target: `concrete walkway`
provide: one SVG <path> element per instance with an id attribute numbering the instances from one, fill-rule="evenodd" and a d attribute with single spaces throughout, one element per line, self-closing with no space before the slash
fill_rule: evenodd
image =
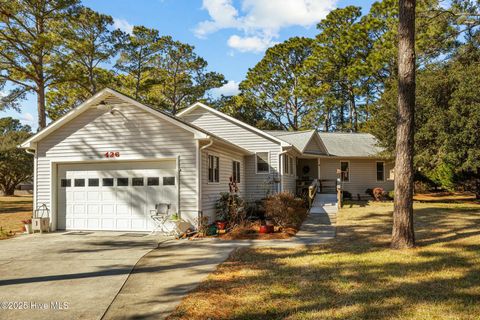
<path id="1" fill-rule="evenodd" d="M 335 228 L 337 205 L 335 195 L 318 194 L 307 218 L 295 237 L 285 240 L 246 240 L 228 241 L 216 239 L 208 239 L 188 241 L 184 240 L 173 240 L 164 242 L 160 246 L 143 257 L 138 263 L 102 319 L 163 319 L 173 312 L 184 296 L 207 278 L 210 273 L 215 271 L 218 265 L 227 259 L 230 254 L 234 249 L 242 247 L 291 247 L 320 244 L 335 237 Z"/>
<path id="2" fill-rule="evenodd" d="M 216 239 L 205 239 L 201 240 L 173 240 L 162 243 L 157 249 L 153 250 L 140 260 L 102 319 L 163 319 L 173 312 L 184 296 L 207 278 L 210 273 L 215 271 L 218 265 L 227 259 L 233 249 L 243 246 L 247 247 L 249 244 L 245 242 L 224 241 Z"/>

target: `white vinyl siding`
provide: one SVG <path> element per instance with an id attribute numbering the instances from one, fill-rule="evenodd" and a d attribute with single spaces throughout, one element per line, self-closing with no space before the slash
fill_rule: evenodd
<path id="1" fill-rule="evenodd" d="M 215 217 L 215 205 L 220 196 L 220 193 L 225 192 L 229 192 L 230 177 L 232 176 L 232 161 L 237 161 L 240 163 L 240 167 L 243 168 L 245 163 L 244 156 L 226 148 L 219 147 L 214 144 L 214 145 L 203 151 L 201 156 L 202 160 L 202 209 L 204 216 L 208 216 L 211 223 Z M 219 169 L 220 174 L 218 183 L 208 183 L 208 157 L 209 153 L 213 153 L 219 156 Z M 244 181 L 245 177 L 244 170 L 240 170 L 240 183 L 236 183 L 239 190 L 239 195 L 244 197 L 246 188 Z"/>
<path id="2" fill-rule="evenodd" d="M 340 161 L 349 161 L 350 177 L 350 182 L 343 184 L 344 189 L 350 192 L 355 199 L 358 194 L 363 197 L 368 196 L 365 192 L 367 188 L 381 187 L 386 191 L 390 191 L 394 189 L 394 181 L 389 179 L 381 182 L 376 181 L 376 159 L 356 159 L 352 158 L 348 159 L 329 158 L 320 158 L 320 178 L 323 180 L 330 180 L 330 184 L 334 183 L 338 176 L 336 172 L 340 167 Z M 385 162 L 385 171 L 387 172 L 394 167 L 392 162 Z"/>
<path id="3" fill-rule="evenodd" d="M 131 106 L 121 106 L 117 107 L 129 121 L 120 116 L 92 107 L 38 142 L 37 154 L 36 205 L 44 203 L 51 209 L 52 190 L 51 179 L 52 161 L 117 161 L 151 159 L 173 159 L 179 156 L 181 172 L 180 184 L 181 212 L 182 217 L 192 222 L 197 218 L 196 161 L 196 142 L 192 133 L 137 107 Z M 115 151 L 120 153 L 119 158 L 105 158 L 105 152 Z M 112 97 L 107 103 L 122 103 L 125 101 Z"/>
<path id="4" fill-rule="evenodd" d="M 200 107 L 197 108 L 182 116 L 183 119 L 220 137 L 246 149 L 252 152 L 269 152 L 270 166 L 270 174 L 256 174 L 256 160 L 255 155 L 245 156 L 244 174 L 247 193 L 244 197 L 248 200 L 263 198 L 267 190 L 266 186 L 266 182 L 272 180 L 272 177 L 277 175 L 279 171 L 279 154 L 281 151 L 280 143 L 276 141 L 263 136 L 249 129 Z M 278 184 L 274 183 L 270 188 L 273 191 L 278 190 Z"/>

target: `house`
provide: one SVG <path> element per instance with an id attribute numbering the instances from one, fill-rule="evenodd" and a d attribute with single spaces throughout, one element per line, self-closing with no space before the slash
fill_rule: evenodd
<path id="1" fill-rule="evenodd" d="M 268 193 L 287 191 L 299 193 L 314 179 L 321 180 L 321 192 L 335 192 L 336 181 L 339 177 L 344 189 L 355 195 L 364 195 L 367 188 L 378 187 L 392 191 L 393 185 L 390 175 L 392 164 L 378 158 L 374 137 L 364 134 L 341 134 L 319 133 L 315 131 L 292 132 L 260 130 L 200 103 L 196 103 L 176 116 L 149 107 L 112 89 L 104 89 L 23 143 L 21 147 L 34 153 L 34 207 L 44 204 L 49 207 L 52 229 L 149 231 L 153 228 L 149 213 L 157 203 L 169 203 L 171 211 L 195 225 L 200 213 L 214 219 L 215 203 L 221 192 L 228 192 L 231 178 L 236 180 L 240 195 L 250 201 L 262 198 Z"/>

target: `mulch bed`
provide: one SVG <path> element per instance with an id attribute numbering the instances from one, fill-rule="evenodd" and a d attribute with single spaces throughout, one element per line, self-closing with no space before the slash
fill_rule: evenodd
<path id="1" fill-rule="evenodd" d="M 249 223 L 244 226 L 234 228 L 226 233 L 218 235 L 218 238 L 224 240 L 266 240 L 287 239 L 293 236 L 298 232 L 298 228 L 282 228 L 275 226 L 274 229 L 274 233 L 262 234 L 264 233 L 259 233 L 260 225 L 261 225 L 259 221 Z"/>

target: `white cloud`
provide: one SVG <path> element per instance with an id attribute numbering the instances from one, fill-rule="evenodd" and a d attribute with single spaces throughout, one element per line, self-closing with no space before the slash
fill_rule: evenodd
<path id="1" fill-rule="evenodd" d="M 30 113 L 26 113 L 22 115 L 20 119 L 23 122 L 28 123 L 30 124 L 35 122 L 35 117 Z"/>
<path id="2" fill-rule="evenodd" d="M 236 35 L 232 35 L 227 42 L 228 46 L 241 52 L 260 52 L 264 51 L 269 47 L 276 43 L 269 37 L 247 36 L 243 37 Z"/>
<path id="3" fill-rule="evenodd" d="M 219 88 L 212 89 L 211 92 L 213 96 L 220 96 L 222 95 L 227 96 L 231 96 L 236 95 L 240 92 L 239 89 L 239 83 L 233 80 L 229 80 L 226 84 Z"/>
<path id="4" fill-rule="evenodd" d="M 242 31 L 243 35 L 235 35 L 230 37 L 228 41 L 229 46 L 243 52 L 249 51 L 254 52 L 259 52 L 264 50 L 275 43 L 272 39 L 278 38 L 280 29 L 293 26 L 301 26 L 307 28 L 313 26 L 326 16 L 335 6 L 337 0 L 241 0 L 240 9 L 235 8 L 232 0 L 203 0 L 203 9 L 207 10 L 210 16 L 210 20 L 203 21 L 198 24 L 195 30 L 196 37 L 205 37 L 210 34 L 223 29 L 234 29 Z"/>
<path id="5" fill-rule="evenodd" d="M 128 20 L 118 18 L 114 18 L 114 22 L 113 27 L 117 29 L 119 29 L 129 34 L 130 34 L 133 32 L 133 28 L 134 26 L 127 21 Z"/>

